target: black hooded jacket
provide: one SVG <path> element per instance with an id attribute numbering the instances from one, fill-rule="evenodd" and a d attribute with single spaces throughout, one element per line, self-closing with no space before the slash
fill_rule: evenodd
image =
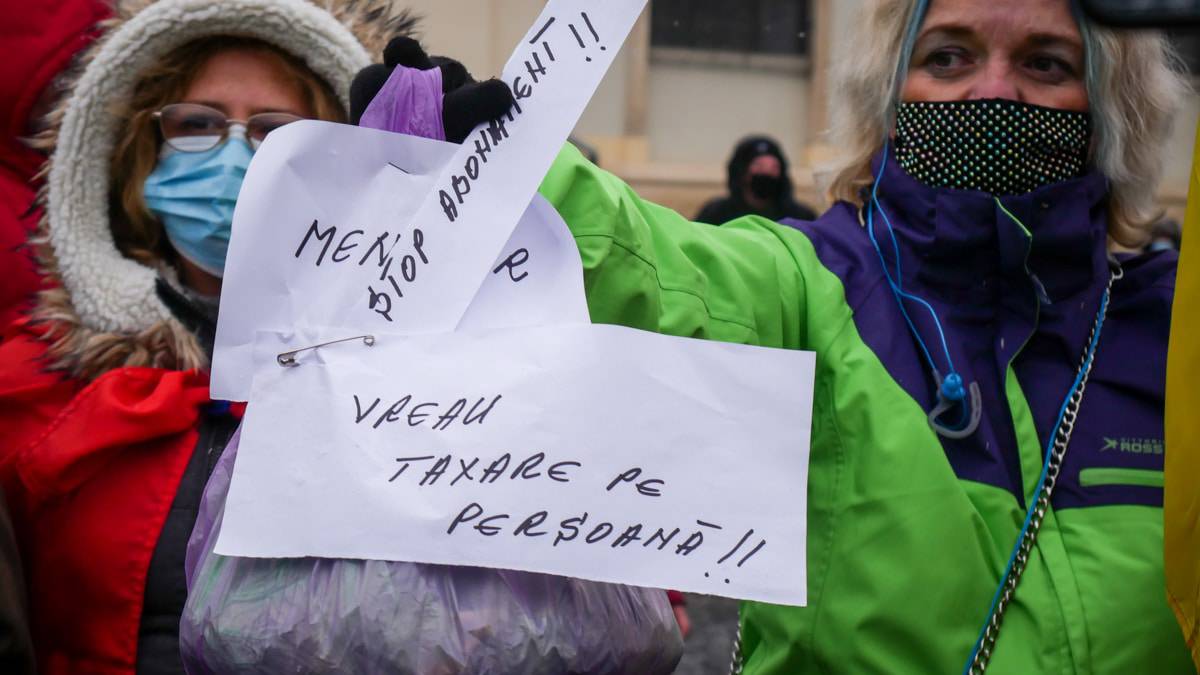
<path id="1" fill-rule="evenodd" d="M 694 220 L 708 224 L 719 225 L 745 215 L 759 215 L 774 221 L 790 218 L 801 220 L 814 220 L 817 215 L 812 209 L 794 200 L 788 161 L 778 144 L 766 136 L 750 136 L 739 142 L 727 165 L 727 184 L 729 192 L 727 196 L 716 198 L 706 203 Z M 781 163 L 783 184 L 777 200 L 769 209 L 757 211 L 743 199 L 742 192 L 742 181 L 755 157 L 767 154 L 775 156 Z"/>

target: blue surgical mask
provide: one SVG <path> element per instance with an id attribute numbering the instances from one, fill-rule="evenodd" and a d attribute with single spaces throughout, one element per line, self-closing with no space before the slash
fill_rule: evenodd
<path id="1" fill-rule="evenodd" d="M 222 277 L 229 243 L 234 207 L 253 152 L 243 138 L 233 135 L 216 147 L 203 152 L 181 152 L 165 144 L 157 165 L 144 183 L 144 197 L 149 208 L 163 223 L 169 240 L 180 255 L 214 276 Z"/>

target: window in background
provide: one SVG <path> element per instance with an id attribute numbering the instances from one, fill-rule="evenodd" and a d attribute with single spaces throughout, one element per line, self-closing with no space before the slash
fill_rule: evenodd
<path id="1" fill-rule="evenodd" d="M 808 0 L 651 0 L 651 45 L 655 60 L 681 61 L 739 67 L 777 67 L 790 70 L 806 67 L 810 41 L 810 4 Z"/>

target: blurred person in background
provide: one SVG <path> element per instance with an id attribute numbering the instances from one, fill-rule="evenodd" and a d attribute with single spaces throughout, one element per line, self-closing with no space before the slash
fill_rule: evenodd
<path id="1" fill-rule="evenodd" d="M 32 304 L 33 297 L 39 287 L 39 278 L 31 249 L 27 244 L 39 217 L 34 205 L 36 193 L 35 177 L 45 160 L 45 155 L 29 147 L 28 139 L 37 133 L 43 117 L 58 95 L 55 80 L 68 65 L 74 55 L 94 38 L 94 26 L 110 12 L 102 0 L 44 0 L 32 3 L 15 0 L 0 0 L 0 42 L 4 47 L 4 59 L 0 67 L 0 328 L 7 325 Z"/>
<path id="2" fill-rule="evenodd" d="M 1173 117 L 1187 89 L 1168 42 L 1155 32 L 1117 32 L 1088 22 L 1070 0 L 869 0 L 834 77 L 836 141 L 845 158 L 830 187 L 835 205 L 815 222 L 776 223 L 753 215 L 707 229 L 647 200 L 566 146 L 539 189 L 571 228 L 582 256 L 591 320 L 688 337 L 814 351 L 817 359 L 806 514 L 808 607 L 744 602 L 735 671 L 749 673 L 1067 673 L 1194 673 L 1190 655 L 1165 599 L 1162 507 L 1165 362 L 1177 254 L 1171 251 L 1109 256 L 1110 240 L 1132 250 L 1145 245 L 1159 213 L 1155 193 Z M 430 102 L 389 90 L 386 98 L 417 109 L 392 111 L 396 119 L 425 114 Z"/>
<path id="3" fill-rule="evenodd" d="M 1151 238 L 1145 249 L 1149 252 L 1166 250 L 1181 251 L 1182 228 L 1181 224 L 1173 218 L 1163 218 L 1156 222 L 1151 231 Z"/>
<path id="4" fill-rule="evenodd" d="M 37 144 L 50 158 L 35 251 L 50 288 L 41 291 L 28 319 L 13 323 L 0 348 L 0 476 L 26 557 L 33 638 L 40 670 L 49 673 L 180 673 L 179 623 L 187 592 L 183 559 L 206 479 L 239 420 L 238 409 L 209 398 L 207 375 L 232 214 L 245 171 L 259 143 L 276 128 L 302 118 L 344 121 L 350 81 L 388 37 L 411 30 L 412 20 L 381 0 L 349 0 L 312 3 L 305 0 L 165 0 L 124 2 L 68 82 Z"/>
<path id="5" fill-rule="evenodd" d="M 788 161 L 777 141 L 766 136 L 757 135 L 744 138 L 736 146 L 727 166 L 728 195 L 712 199 L 704 205 L 695 220 L 699 222 L 718 225 L 746 215 L 758 215 L 774 221 L 786 219 L 813 220 L 817 216 L 814 211 L 794 199 Z"/>

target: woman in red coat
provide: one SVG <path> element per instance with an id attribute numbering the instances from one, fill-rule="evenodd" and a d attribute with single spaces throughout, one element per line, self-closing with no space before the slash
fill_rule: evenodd
<path id="1" fill-rule="evenodd" d="M 30 591 L 33 634 L 40 670 L 49 673 L 182 673 L 178 642 L 179 617 L 185 600 L 184 553 L 206 477 L 237 422 L 236 409 L 209 398 L 207 371 L 232 211 L 247 164 L 267 132 L 301 117 L 341 121 L 351 78 L 381 47 L 384 39 L 412 28 L 407 15 L 393 15 L 384 0 L 344 0 L 316 4 L 301 0 L 165 0 L 122 3 L 124 13 L 107 26 L 49 119 L 45 145 L 50 161 L 36 248 L 41 268 L 54 288 L 41 292 L 30 319 L 13 325 L 0 344 L 0 478 L 21 537 Z"/>

